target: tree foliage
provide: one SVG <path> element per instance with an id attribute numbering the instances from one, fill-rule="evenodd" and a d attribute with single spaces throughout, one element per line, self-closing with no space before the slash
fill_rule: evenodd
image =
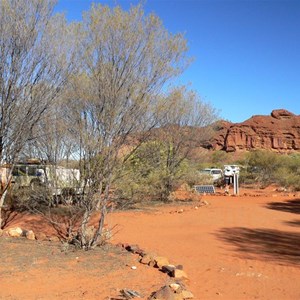
<path id="1" fill-rule="evenodd" d="M 113 189 L 120 185 L 120 175 L 139 178 L 144 181 L 135 184 L 147 186 L 150 195 L 158 195 L 166 200 L 170 192 L 189 170 L 188 161 L 191 151 L 210 134 L 209 124 L 216 119 L 216 112 L 210 105 L 202 101 L 196 93 L 184 87 L 174 87 L 174 79 L 181 74 L 190 63 L 187 53 L 187 42 L 182 34 L 172 34 L 163 25 L 160 19 L 153 14 L 146 15 L 141 5 L 134 6 L 127 12 L 118 7 L 112 8 L 95 3 L 84 13 L 82 22 L 67 24 L 63 15 L 53 15 L 54 0 L 0 0 L 0 106 L 0 162 L 13 164 L 20 158 L 34 155 L 49 161 L 54 165 L 71 160 L 80 167 L 83 191 L 76 199 L 80 214 L 75 213 L 77 221 L 80 215 L 80 225 L 76 228 L 80 246 L 86 250 L 101 244 L 104 222 Z M 91 215 L 98 214 L 98 224 L 93 231 L 89 230 Z M 131 199 L 137 197 L 140 189 L 132 185 Z M 5 198 L 5 192 L 1 199 L 0 208 Z M 26 195 L 31 202 L 34 197 Z"/>
<path id="2" fill-rule="evenodd" d="M 170 193 L 176 189 L 184 181 L 190 181 L 192 175 L 196 181 L 197 173 L 193 165 L 192 154 L 195 149 L 199 149 L 202 142 L 210 137 L 211 131 L 210 125 L 216 117 L 216 113 L 210 104 L 201 101 L 195 92 L 186 90 L 186 87 L 177 87 L 162 99 L 167 108 L 162 110 L 164 112 L 159 119 L 160 127 L 150 131 L 148 142 L 144 144 L 130 157 L 129 164 L 129 168 L 125 169 L 126 174 L 132 172 L 132 179 L 129 175 L 121 182 L 124 187 L 125 194 L 131 191 L 131 199 L 138 195 L 134 194 L 138 189 L 141 198 L 148 197 L 158 200 L 168 201 Z"/>
<path id="3" fill-rule="evenodd" d="M 68 42 L 69 29 L 63 17 L 58 15 L 52 16 L 54 1 L 29 0 L 23 1 L 17 1 L 1 0 L 0 5 L 0 53 L 1 57 L 0 68 L 0 104 L 1 108 L 0 117 L 0 162 L 12 162 L 20 152 L 26 141 L 31 138 L 32 129 L 38 123 L 43 113 L 47 110 L 62 88 L 73 64 L 72 44 Z M 63 41 L 60 36 L 66 37 Z"/>
<path id="4" fill-rule="evenodd" d="M 94 196 L 83 197 L 81 202 L 85 209 L 84 220 L 80 231 L 85 232 L 91 214 L 100 207 L 101 213 L 96 233 L 91 241 L 84 241 L 84 233 L 82 243 L 83 247 L 89 248 L 98 243 L 103 228 L 109 194 L 113 178 L 113 174 L 122 156 L 121 152 L 129 137 L 135 134 L 144 135 L 152 128 L 158 124 L 158 118 L 163 112 L 158 104 L 160 99 L 159 95 L 166 83 L 182 72 L 187 63 L 186 56 L 186 42 L 182 35 L 173 35 L 166 30 L 159 19 L 153 15 L 145 16 L 141 6 L 133 7 L 127 12 L 118 7 L 112 9 L 106 6 L 98 5 L 92 5 L 91 9 L 84 14 L 81 32 L 82 44 L 82 62 L 80 71 L 70 82 L 71 95 L 68 106 L 72 108 L 71 124 L 76 142 L 79 146 L 80 159 L 85 179 L 89 184 L 90 191 Z"/>
<path id="5" fill-rule="evenodd" d="M 33 131 L 35 127 L 60 93 L 74 64 L 74 40 L 68 38 L 73 30 L 66 22 L 62 15 L 52 15 L 55 2 L 51 0 L 26 0 L 22 1 L 0 0 L 0 7 L 0 109 L 0 162 L 13 164 L 19 157 L 21 152 L 28 141 L 34 138 Z M 7 185 L 2 192 L 0 203 L 0 227 L 1 225 L 1 211 L 5 198 Z"/>
<path id="6" fill-rule="evenodd" d="M 170 152 L 169 145 L 160 140 L 154 140 L 143 143 L 130 157 L 126 163 L 121 166 L 120 171 L 116 174 L 116 178 L 114 182 L 114 186 L 116 191 L 117 201 L 117 205 L 120 207 L 129 207 L 134 204 L 143 202 L 160 201 L 166 202 L 170 200 L 170 194 L 185 183 L 195 184 L 199 178 L 198 173 L 193 163 L 186 158 L 181 160 L 177 165 L 170 170 L 169 160 Z"/>

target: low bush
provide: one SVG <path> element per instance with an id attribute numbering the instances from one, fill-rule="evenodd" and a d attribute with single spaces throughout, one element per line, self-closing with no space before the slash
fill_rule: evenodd
<path id="1" fill-rule="evenodd" d="M 249 152 L 245 159 L 240 162 L 244 167 L 241 171 L 240 178 L 241 183 L 249 184 L 258 183 L 262 188 L 272 183 L 278 184 L 286 188 L 289 188 L 293 190 L 300 190 L 300 154 L 295 154 L 291 155 L 274 153 L 275 152 L 265 151 L 260 150 L 258 151 Z"/>

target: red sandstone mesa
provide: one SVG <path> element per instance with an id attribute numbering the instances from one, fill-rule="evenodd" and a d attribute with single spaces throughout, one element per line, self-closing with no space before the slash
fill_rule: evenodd
<path id="1" fill-rule="evenodd" d="M 287 152 L 300 151 L 300 116 L 283 109 L 279 109 L 277 110 L 273 110 L 270 116 L 258 115 L 253 116 L 249 119 L 241 123 L 232 123 L 224 121 L 219 122 L 216 129 L 216 134 L 210 142 L 209 147 L 215 150 L 223 150 L 230 152 L 241 150 L 263 149 L 272 150 L 279 152 Z"/>

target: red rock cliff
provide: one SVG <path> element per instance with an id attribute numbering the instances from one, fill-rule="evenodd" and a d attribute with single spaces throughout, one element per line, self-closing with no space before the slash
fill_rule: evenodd
<path id="1" fill-rule="evenodd" d="M 241 123 L 219 122 L 216 129 L 216 134 L 210 143 L 210 147 L 216 150 L 223 150 L 230 152 L 241 150 L 261 149 L 274 150 L 279 152 L 300 151 L 300 116 L 294 114 L 284 109 L 280 109 L 276 110 L 273 110 L 270 116 L 265 116 L 259 115 L 253 116 L 249 119 Z"/>

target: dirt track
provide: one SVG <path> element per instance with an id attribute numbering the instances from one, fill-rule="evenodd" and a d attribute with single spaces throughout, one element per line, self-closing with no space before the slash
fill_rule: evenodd
<path id="1" fill-rule="evenodd" d="M 300 219 L 297 215 L 300 211 L 300 199 L 294 196 L 275 194 L 264 196 L 255 197 L 251 196 L 236 197 L 216 196 L 207 196 L 203 198 L 210 204 L 195 210 L 194 206 L 183 208 L 183 213 L 173 213 L 181 207 L 166 208 L 154 213 L 117 213 L 110 216 L 111 224 L 119 223 L 120 232 L 114 240 L 132 243 L 137 243 L 142 247 L 168 257 L 175 263 L 183 265 L 190 278 L 189 286 L 197 299 L 300 299 L 300 288 L 298 280 L 300 276 Z"/>
<path id="2" fill-rule="evenodd" d="M 210 204 L 196 209 L 196 204 L 185 206 L 170 206 L 148 211 L 115 212 L 109 215 L 108 222 L 111 226 L 118 224 L 118 233 L 114 236 L 113 243 L 124 242 L 137 244 L 144 249 L 168 257 L 174 264 L 182 264 L 189 277 L 189 287 L 197 299 L 300 299 L 300 288 L 298 282 L 300 275 L 300 197 L 272 193 L 267 195 L 231 197 L 227 196 L 205 196 L 204 200 Z M 0 256 L 1 299 L 104 299 L 108 296 L 115 295 L 118 289 L 131 288 L 141 291 L 146 295 L 167 281 L 165 275 L 152 268 L 138 264 L 135 257 L 118 253 L 111 255 L 106 264 L 101 253 L 61 254 L 59 250 L 36 253 L 38 242 L 29 242 L 31 248 L 27 249 L 24 243 L 19 251 L 15 244 L 2 249 Z M 27 229 L 44 228 L 35 220 L 16 219 L 12 226 L 19 224 Z M 131 264 L 137 264 L 137 271 L 130 269 Z M 28 252 L 20 259 L 22 249 Z M 12 253 L 17 255 L 18 259 L 14 260 Z M 81 256 L 78 263 L 76 256 Z"/>

